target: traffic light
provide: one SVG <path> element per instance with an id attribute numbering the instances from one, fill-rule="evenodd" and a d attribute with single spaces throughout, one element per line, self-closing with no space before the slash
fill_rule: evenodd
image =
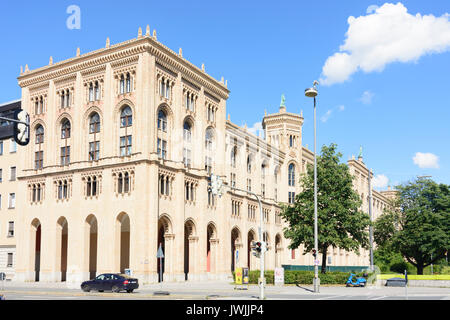
<path id="1" fill-rule="evenodd" d="M 317 255 L 316 249 L 313 249 L 312 252 L 314 259 L 315 257 L 316 259 Z"/>
<path id="2" fill-rule="evenodd" d="M 252 241 L 251 244 L 251 248 L 255 257 L 260 258 L 260 257 L 262 250 L 262 242 Z"/>
<path id="3" fill-rule="evenodd" d="M 14 125 L 14 139 L 19 145 L 24 146 L 28 145 L 28 144 L 30 140 L 30 132 L 29 128 L 30 120 L 28 113 L 23 110 L 17 110 L 16 109 L 14 118 L 20 122 L 15 122 Z"/>

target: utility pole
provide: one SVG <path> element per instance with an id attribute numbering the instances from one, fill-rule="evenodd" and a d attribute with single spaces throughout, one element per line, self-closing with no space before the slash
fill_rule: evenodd
<path id="1" fill-rule="evenodd" d="M 374 266 L 373 247 L 373 230 L 372 223 L 373 219 L 372 212 L 372 200 L 373 202 L 372 195 L 371 180 L 372 172 L 372 168 L 369 172 L 368 176 L 369 196 L 369 215 L 371 224 L 370 224 L 369 228 L 369 232 L 370 252 L 370 270 L 374 272 Z"/>

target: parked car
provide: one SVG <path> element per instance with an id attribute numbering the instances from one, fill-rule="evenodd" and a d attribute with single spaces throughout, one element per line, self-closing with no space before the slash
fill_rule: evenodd
<path id="1" fill-rule="evenodd" d="M 106 291 L 119 292 L 123 290 L 129 293 L 131 293 L 139 287 L 138 279 L 129 276 L 124 274 L 101 274 L 92 280 L 86 281 L 81 284 L 81 289 L 85 292 L 89 292 L 93 290 L 101 292 Z"/>

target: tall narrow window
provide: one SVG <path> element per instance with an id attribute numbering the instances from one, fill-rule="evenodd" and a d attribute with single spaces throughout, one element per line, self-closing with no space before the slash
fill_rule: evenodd
<path id="1" fill-rule="evenodd" d="M 94 100 L 94 88 L 93 83 L 90 83 L 89 86 L 89 102 L 93 102 Z"/>
<path id="2" fill-rule="evenodd" d="M 123 175 L 124 174 L 120 173 L 118 175 L 118 192 L 119 194 L 123 192 Z"/>
<path id="3" fill-rule="evenodd" d="M 15 181 L 16 179 L 16 167 L 11 167 L 10 170 L 11 170 L 10 173 L 10 181 Z"/>
<path id="4" fill-rule="evenodd" d="M 125 172 L 124 177 L 124 192 L 127 193 L 130 191 L 130 180 L 129 173 L 127 172 Z"/>
<path id="5" fill-rule="evenodd" d="M 208 151 L 212 151 L 213 149 L 213 140 L 214 134 L 212 129 L 210 128 L 206 130 L 205 139 L 205 149 Z"/>
<path id="6" fill-rule="evenodd" d="M 8 225 L 8 237 L 14 237 L 14 222 L 12 221 L 10 221 Z"/>
<path id="7" fill-rule="evenodd" d="M 97 178 L 95 175 L 92 180 L 92 196 L 96 196 L 97 194 Z"/>
<path id="8" fill-rule="evenodd" d="M 234 147 L 233 148 L 231 152 L 231 165 L 234 169 L 236 166 L 236 158 L 237 152 L 237 148 L 236 146 Z"/>
<path id="9" fill-rule="evenodd" d="M 129 73 L 127 73 L 126 80 L 126 92 L 129 93 L 131 92 L 131 77 Z"/>
<path id="10" fill-rule="evenodd" d="M 120 94 L 124 94 L 125 92 L 125 80 L 124 75 L 121 75 L 120 80 Z"/>
<path id="11" fill-rule="evenodd" d="M 9 196 L 9 208 L 11 209 L 15 208 L 15 193 L 10 193 Z"/>
<path id="12" fill-rule="evenodd" d="M 94 89 L 95 99 L 96 101 L 100 100 L 100 89 L 98 81 L 96 81 L 95 84 Z"/>
<path id="13" fill-rule="evenodd" d="M 295 165 L 291 163 L 289 166 L 288 173 L 288 185 L 291 186 L 295 186 Z"/>
<path id="14" fill-rule="evenodd" d="M 87 180 L 86 190 L 87 196 L 91 196 L 92 185 L 92 181 L 90 177 L 88 177 Z"/>

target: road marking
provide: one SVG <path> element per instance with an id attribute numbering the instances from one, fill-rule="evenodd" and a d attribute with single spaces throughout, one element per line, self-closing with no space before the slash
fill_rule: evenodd
<path id="1" fill-rule="evenodd" d="M 380 300 L 387 297 L 388 296 L 382 296 L 380 297 L 376 297 L 369 299 L 372 300 Z"/>
<path id="2" fill-rule="evenodd" d="M 330 299 L 339 298 L 346 297 L 346 295 L 336 296 L 338 295 L 333 295 L 331 296 L 326 297 L 315 299 L 316 300 L 326 300 Z"/>

